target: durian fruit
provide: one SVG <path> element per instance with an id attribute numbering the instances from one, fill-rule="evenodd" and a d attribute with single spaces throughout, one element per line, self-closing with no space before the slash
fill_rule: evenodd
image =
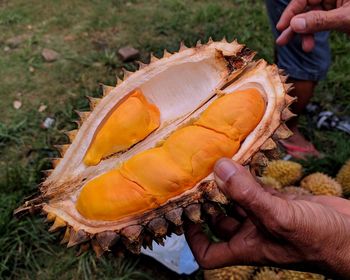
<path id="1" fill-rule="evenodd" d="M 280 182 L 275 179 L 276 178 L 265 176 L 263 176 L 258 178 L 261 183 L 266 186 L 271 187 L 277 190 L 281 190 L 282 188 L 282 186 Z"/>
<path id="2" fill-rule="evenodd" d="M 280 280 L 281 278 L 281 274 L 276 269 L 267 267 L 263 267 L 254 275 L 253 280 Z"/>
<path id="3" fill-rule="evenodd" d="M 233 266 L 229 267 L 226 267 L 218 269 L 209 270 L 205 270 L 204 273 L 204 279 L 207 280 L 247 280 L 251 279 L 252 276 L 255 269 L 255 267 L 249 266 Z"/>
<path id="4" fill-rule="evenodd" d="M 290 161 L 278 160 L 274 160 L 269 163 L 264 171 L 264 176 L 272 177 L 273 178 L 277 180 L 283 186 L 292 185 L 298 181 L 302 176 L 302 166 L 298 163 Z"/>
<path id="5" fill-rule="evenodd" d="M 302 272 L 290 270 L 282 270 L 281 273 L 281 280 L 323 280 L 327 279 L 322 275 L 313 273 L 306 272 Z"/>
<path id="6" fill-rule="evenodd" d="M 342 167 L 339 171 L 336 177 L 337 182 L 339 182 L 342 187 L 343 192 L 345 196 L 349 196 L 350 194 L 350 160 L 348 160 Z"/>
<path id="7" fill-rule="evenodd" d="M 98 256 L 109 250 L 123 248 L 137 254 L 143 247 L 152 247 L 152 241 L 162 244 L 165 237 L 171 233 L 181 234 L 184 219 L 197 223 L 203 222 L 206 217 L 201 210 L 214 209 L 217 203 L 227 203 L 227 199 L 219 190 L 213 180 L 213 166 L 220 157 L 230 157 L 242 164 L 250 166 L 253 173 L 256 166 L 267 161 L 265 154 L 271 154 L 276 145 L 274 141 L 287 138 L 292 134 L 283 122 L 293 116 L 288 107 L 295 99 L 286 94 L 291 88 L 291 84 L 285 84 L 286 78 L 275 65 L 269 65 L 263 60 L 253 61 L 254 53 L 236 41 L 229 43 L 225 40 L 218 42 L 210 41 L 206 45 L 199 44 L 190 49 L 181 44 L 179 52 L 172 54 L 165 51 L 161 59 L 152 56 L 150 65 L 140 64 L 140 69 L 134 73 L 125 71 L 124 81 L 119 81 L 116 87 L 103 86 L 103 99 L 89 99 L 92 111 L 80 113 L 79 129 L 67 133 L 71 143 L 58 147 L 63 158 L 53 159 L 53 170 L 47 172 L 49 176 L 40 186 L 40 195 L 28 201 L 14 213 L 18 215 L 28 212 L 43 211 L 53 223 L 49 231 L 65 231 L 63 241 L 69 247 L 80 244 L 83 251 L 89 248 L 89 243 Z M 206 207 L 211 203 L 214 207 Z"/>
<path id="8" fill-rule="evenodd" d="M 300 186 L 305 189 L 310 191 L 311 192 L 315 195 L 320 195 L 341 196 L 342 194 L 342 190 L 341 186 L 337 181 L 325 174 L 318 172 L 311 174 L 302 179 Z"/>
<path id="9" fill-rule="evenodd" d="M 298 196 L 311 195 L 311 192 L 308 190 L 301 187 L 295 186 L 287 186 L 281 189 L 282 194 L 283 193 L 289 194 L 293 194 Z"/>

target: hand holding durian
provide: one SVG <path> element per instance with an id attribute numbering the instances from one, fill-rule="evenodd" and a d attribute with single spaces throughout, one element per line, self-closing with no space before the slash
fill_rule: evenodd
<path id="1" fill-rule="evenodd" d="M 228 159 L 222 159 L 216 164 L 215 169 L 216 180 L 220 188 L 235 204 L 235 213 L 234 217 L 220 215 L 212 218 L 212 225 L 215 232 L 223 241 L 212 244 L 202 230 L 200 225 L 190 225 L 187 231 L 187 239 L 197 260 L 202 267 L 209 269 L 231 265 L 266 265 L 301 270 L 308 270 L 329 275 L 337 279 L 350 279 L 350 270 L 348 264 L 350 260 L 350 201 L 338 197 L 330 196 L 293 195 L 283 194 L 273 190 L 266 190 L 262 188 L 245 168 Z"/>

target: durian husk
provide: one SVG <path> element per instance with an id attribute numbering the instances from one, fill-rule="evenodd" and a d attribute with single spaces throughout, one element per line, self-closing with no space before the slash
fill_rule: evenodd
<path id="1" fill-rule="evenodd" d="M 282 187 L 281 183 L 274 178 L 272 177 L 267 176 L 263 176 L 258 178 L 261 183 L 266 186 L 271 187 L 277 190 L 281 190 L 282 188 Z"/>
<path id="2" fill-rule="evenodd" d="M 325 174 L 318 172 L 311 174 L 302 179 L 300 186 L 305 189 L 311 192 L 315 195 L 341 196 L 342 194 L 342 190 L 341 186 L 336 180 Z"/>
<path id="3" fill-rule="evenodd" d="M 256 273 L 252 279 L 255 280 L 280 280 L 281 278 L 281 274 L 276 269 L 267 267 L 262 267 L 264 268 L 260 268 Z"/>
<path id="4" fill-rule="evenodd" d="M 281 278 L 278 279 L 285 280 L 323 280 L 327 279 L 322 275 L 308 272 L 302 272 L 290 270 L 283 270 L 279 273 L 281 273 Z"/>
<path id="5" fill-rule="evenodd" d="M 269 65 L 263 60 L 252 62 L 255 53 L 234 41 L 229 44 L 225 39 L 219 42 L 210 41 L 203 45 L 199 42 L 194 48 L 188 48 L 181 43 L 179 52 L 172 54 L 165 52 L 162 59 L 151 56 L 151 63 L 147 65 L 140 63 L 140 68 L 135 74 L 124 70 L 124 81 L 118 80 L 116 87 L 103 86 L 103 99 L 88 98 L 92 112 L 79 113 L 81 119 L 78 123 L 79 129 L 66 133 L 71 143 L 58 148 L 61 152 L 62 158 L 53 159 L 53 169 L 46 172 L 48 177 L 40 186 L 41 195 L 27 201 L 15 211 L 15 215 L 43 211 L 53 223 L 49 231 L 65 231 L 62 242 L 70 246 L 80 245 L 83 251 L 88 248 L 86 242 L 91 241 L 92 247 L 98 256 L 121 245 L 136 254 L 140 253 L 141 246 L 152 247 L 152 239 L 161 245 L 164 238 L 172 232 L 183 234 L 182 226 L 184 219 L 197 223 L 203 222 L 205 216 L 202 212 L 203 203 L 212 204 L 211 209 L 217 209 L 217 204 L 224 204 L 228 202 L 226 198 L 217 187 L 212 173 L 191 189 L 180 195 L 171 199 L 156 209 L 124 218 L 117 221 L 101 221 L 89 220 L 81 216 L 74 207 L 77 195 L 86 182 L 97 176 L 114 168 L 135 154 L 155 146 L 176 129 L 196 118 L 215 100 L 224 94 L 254 86 L 258 87 L 267 103 L 265 114 L 260 123 L 244 141 L 233 159 L 241 164 L 249 164 L 253 173 L 265 165 L 269 156 L 275 154 L 277 140 L 288 138 L 291 134 L 284 122 L 294 115 L 287 109 L 295 99 L 287 94 L 292 88 L 292 84 L 286 84 L 287 77 L 274 65 Z M 128 150 L 109 157 L 96 166 L 85 167 L 83 159 L 96 129 L 112 109 L 135 88 L 140 88 L 143 92 L 159 109 L 162 117 L 160 128 L 145 139 Z M 178 103 L 181 109 L 172 105 Z M 182 65 L 189 67 L 181 69 Z"/>
<path id="6" fill-rule="evenodd" d="M 207 280 L 247 280 L 251 279 L 255 269 L 255 267 L 251 266 L 229 266 L 231 267 L 226 267 L 218 269 L 209 270 L 205 270 L 204 273 L 204 279 Z"/>
<path id="7" fill-rule="evenodd" d="M 350 196 L 350 160 L 348 160 L 341 168 L 336 176 L 336 178 L 337 182 L 341 185 L 343 192 L 344 195 L 346 196 Z"/>
<path id="8" fill-rule="evenodd" d="M 269 163 L 264 171 L 264 176 L 273 178 L 276 180 L 283 186 L 293 185 L 295 183 L 302 177 L 302 166 L 298 163 L 290 161 L 280 160 L 276 160 L 269 162 Z"/>

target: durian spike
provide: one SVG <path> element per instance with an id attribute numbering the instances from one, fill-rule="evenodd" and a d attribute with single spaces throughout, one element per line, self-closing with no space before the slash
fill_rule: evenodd
<path id="1" fill-rule="evenodd" d="M 49 222 L 53 222 L 55 220 L 56 216 L 54 213 L 48 212 L 50 213 L 47 213 L 46 221 Z"/>
<path id="2" fill-rule="evenodd" d="M 74 142 L 73 141 L 75 138 L 78 132 L 78 130 L 73 130 L 69 131 L 66 131 L 65 133 L 68 138 L 70 142 Z"/>
<path id="3" fill-rule="evenodd" d="M 196 47 L 198 47 L 202 46 L 201 40 L 198 40 L 196 43 Z"/>
<path id="4" fill-rule="evenodd" d="M 265 156 L 270 160 L 273 160 L 281 158 L 281 154 L 278 148 L 274 148 L 276 149 L 268 150 L 264 151 Z"/>
<path id="5" fill-rule="evenodd" d="M 67 225 L 65 221 L 59 217 L 56 217 L 54 222 L 52 226 L 50 227 L 49 232 L 54 232 L 62 228 L 66 227 L 66 225 Z"/>
<path id="6" fill-rule="evenodd" d="M 284 83 L 288 80 L 288 75 L 283 75 L 285 74 L 281 75 L 280 76 L 281 82 Z"/>
<path id="7" fill-rule="evenodd" d="M 128 250 L 135 254 L 140 254 L 141 250 L 142 240 L 142 233 L 144 229 L 142 226 L 138 225 L 132 225 L 134 226 L 129 226 L 123 229 L 122 229 L 121 233 L 122 237 L 122 240 L 124 244 Z"/>
<path id="8" fill-rule="evenodd" d="M 278 69 L 278 71 L 279 75 L 283 75 L 281 76 L 286 75 L 286 73 L 284 69 Z"/>
<path id="9" fill-rule="evenodd" d="M 281 119 L 284 121 L 286 121 L 290 119 L 291 118 L 296 116 L 297 115 L 293 113 L 288 109 L 290 108 L 286 108 L 282 111 L 281 115 Z"/>
<path id="10" fill-rule="evenodd" d="M 260 148 L 260 150 L 265 151 L 272 150 L 277 148 L 277 144 L 276 143 L 273 139 L 269 138 L 268 138 Z"/>
<path id="11" fill-rule="evenodd" d="M 143 239 L 142 247 L 145 249 L 149 248 L 151 251 L 153 248 L 153 240 L 152 236 L 148 235 L 150 234 L 145 234 L 145 235 Z"/>
<path id="12" fill-rule="evenodd" d="M 57 149 L 61 157 L 63 157 L 66 152 L 68 149 L 70 145 L 71 144 L 66 144 L 62 145 L 54 145 L 55 149 Z"/>
<path id="13" fill-rule="evenodd" d="M 158 245 L 164 246 L 165 245 L 164 241 L 162 237 L 155 237 L 154 240 Z"/>
<path id="14" fill-rule="evenodd" d="M 163 57 L 166 58 L 171 56 L 172 54 L 165 49 L 164 50 Z"/>
<path id="15" fill-rule="evenodd" d="M 123 79 L 124 81 L 130 77 L 130 76 L 134 73 L 123 68 L 122 70 L 123 72 Z"/>
<path id="16" fill-rule="evenodd" d="M 147 226 L 150 231 L 153 232 L 155 237 L 162 237 L 166 235 L 167 233 L 168 228 L 168 224 L 166 220 L 163 218 L 156 218 L 152 220 L 151 220 Z"/>
<path id="17" fill-rule="evenodd" d="M 159 60 L 160 59 L 156 57 L 152 54 L 154 53 L 151 53 L 150 58 L 150 63 L 151 63 L 155 62 Z"/>
<path id="18" fill-rule="evenodd" d="M 53 158 L 52 157 L 51 162 L 53 169 L 57 167 L 58 163 L 59 164 L 61 160 L 61 158 Z"/>
<path id="19" fill-rule="evenodd" d="M 275 132 L 274 135 L 277 139 L 286 139 L 293 135 L 293 134 L 285 124 L 284 123 L 280 125 Z"/>
<path id="20" fill-rule="evenodd" d="M 222 204 L 228 204 L 229 201 L 228 200 L 225 195 L 221 192 L 214 181 L 211 181 L 208 185 L 207 189 L 205 191 L 205 197 L 211 201 L 216 202 Z"/>
<path id="21" fill-rule="evenodd" d="M 291 83 L 285 83 L 284 86 L 284 88 L 287 93 L 293 90 L 294 89 L 294 85 Z"/>
<path id="22" fill-rule="evenodd" d="M 80 244 L 89 240 L 90 238 L 89 234 L 82 229 L 76 231 L 72 228 L 70 232 L 70 236 L 68 244 L 67 243 L 67 248 L 69 248 L 76 245 Z"/>
<path id="23" fill-rule="evenodd" d="M 81 247 L 80 245 L 79 250 L 76 255 L 77 257 L 88 251 L 90 247 L 90 243 L 89 242 L 87 243 L 81 244 Z"/>
<path id="24" fill-rule="evenodd" d="M 139 66 L 139 70 L 140 70 L 146 67 L 148 65 L 140 61 L 135 61 L 138 65 Z"/>
<path id="25" fill-rule="evenodd" d="M 287 107 L 291 105 L 291 104 L 297 100 L 297 97 L 289 96 L 291 95 L 286 94 L 285 97 L 285 102 Z"/>
<path id="26" fill-rule="evenodd" d="M 120 238 L 120 235 L 113 231 L 105 231 L 97 234 L 96 235 L 96 239 L 99 244 L 104 251 L 108 251 Z"/>
<path id="27" fill-rule="evenodd" d="M 183 51 L 184 50 L 188 49 L 189 48 L 185 45 L 184 41 L 181 41 L 180 43 L 179 52 Z"/>
<path id="28" fill-rule="evenodd" d="M 53 169 L 49 169 L 47 170 L 43 170 L 41 171 L 44 175 L 46 177 L 50 176 L 53 171 Z"/>
<path id="29" fill-rule="evenodd" d="M 227 40 L 225 35 L 221 41 L 223 43 L 227 43 Z"/>
<path id="30" fill-rule="evenodd" d="M 104 253 L 105 252 L 101 247 L 96 239 L 92 239 L 91 241 L 91 245 L 93 250 L 95 253 L 97 258 L 100 258 Z"/>
<path id="31" fill-rule="evenodd" d="M 165 218 L 172 223 L 177 226 L 182 225 L 183 222 L 182 217 L 183 209 L 181 208 L 177 208 L 170 211 L 165 214 Z"/>
<path id="32" fill-rule="evenodd" d="M 182 235 L 184 232 L 183 227 L 181 226 L 176 226 L 173 228 L 173 232 L 177 235 L 179 236 Z"/>
<path id="33" fill-rule="evenodd" d="M 116 77 L 117 83 L 116 84 L 117 86 L 121 84 L 123 82 L 122 78 L 121 80 L 118 76 Z"/>
<path id="34" fill-rule="evenodd" d="M 102 84 L 101 83 L 102 91 L 103 96 L 106 96 L 111 93 L 112 90 L 116 88 L 114 87 L 109 86 Z"/>
<path id="35" fill-rule="evenodd" d="M 209 37 L 208 42 L 208 44 L 210 44 L 214 42 L 212 38 L 213 37 Z"/>
<path id="36" fill-rule="evenodd" d="M 64 244 L 68 243 L 70 238 L 70 234 L 71 228 L 68 226 L 67 225 L 66 230 L 62 239 L 60 243 L 60 244 Z"/>
<path id="37" fill-rule="evenodd" d="M 252 166 L 265 167 L 267 166 L 269 161 L 268 160 L 266 156 L 262 153 L 260 152 L 258 152 L 252 157 L 250 165 Z"/>
<path id="38" fill-rule="evenodd" d="M 75 110 L 75 112 L 79 115 L 79 119 L 81 119 L 77 122 L 79 122 L 79 126 L 81 126 L 83 122 L 84 123 L 85 122 L 91 113 L 90 111 L 83 111 L 85 112 Z"/>
<path id="39" fill-rule="evenodd" d="M 93 110 L 101 100 L 100 98 L 96 98 L 88 96 L 87 97 L 87 98 L 89 102 L 90 111 L 91 110 Z"/>
<path id="40" fill-rule="evenodd" d="M 209 202 L 207 202 L 203 204 L 203 208 L 205 212 L 211 216 L 217 216 L 222 213 L 222 212 L 221 208 L 217 205 Z"/>
<path id="41" fill-rule="evenodd" d="M 195 223 L 200 223 L 204 221 L 201 218 L 201 208 L 200 204 L 195 203 L 197 204 L 192 204 L 188 206 L 184 209 L 184 211 L 186 215 L 191 221 Z"/>

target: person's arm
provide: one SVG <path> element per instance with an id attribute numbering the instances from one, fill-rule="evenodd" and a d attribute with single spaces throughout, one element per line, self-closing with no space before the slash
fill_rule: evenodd
<path id="1" fill-rule="evenodd" d="M 276 42 L 280 45 L 286 45 L 296 33 L 302 34 L 302 39 L 303 49 L 306 51 L 311 51 L 315 45 L 313 34 L 320 31 L 337 30 L 350 34 L 350 0 L 345 0 L 341 1 L 337 0 L 292 0 L 284 11 L 276 27 L 282 32 Z"/>
<path id="2" fill-rule="evenodd" d="M 216 243 L 211 242 L 202 230 L 201 225 L 190 225 L 186 232 L 186 237 L 196 259 L 202 267 L 209 269 L 232 265 L 265 265 L 323 273 L 339 278 L 350 279 L 350 201 L 335 197 L 313 196 L 306 196 L 297 199 L 293 196 L 286 196 L 264 190 L 255 180 L 247 170 L 229 159 L 222 159 L 215 166 L 216 181 L 221 189 L 235 204 L 235 211 L 234 218 L 222 215 L 213 218 L 212 229 L 223 241 Z"/>

